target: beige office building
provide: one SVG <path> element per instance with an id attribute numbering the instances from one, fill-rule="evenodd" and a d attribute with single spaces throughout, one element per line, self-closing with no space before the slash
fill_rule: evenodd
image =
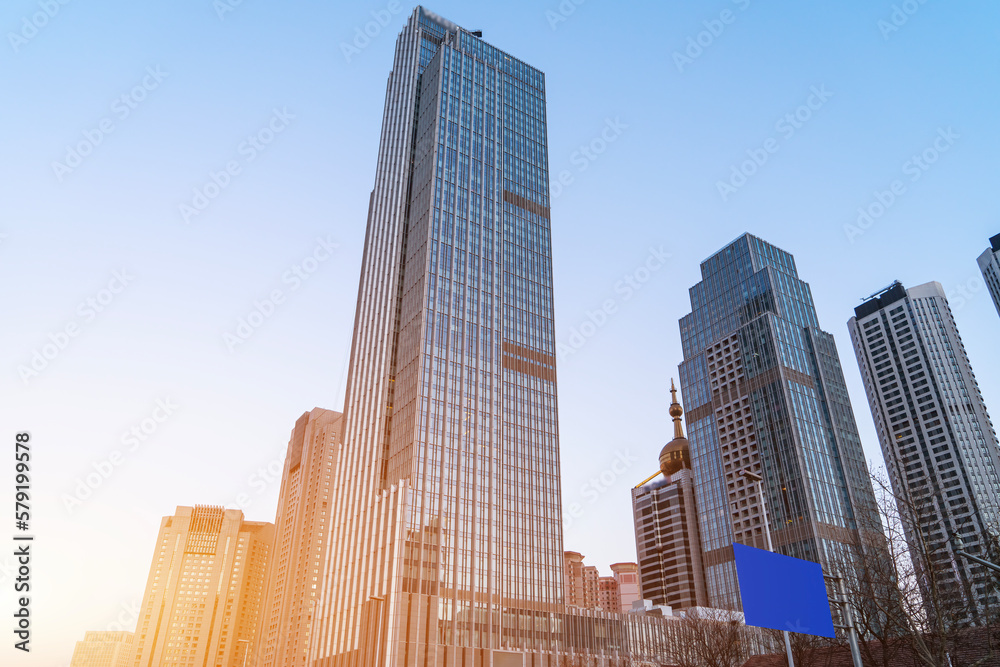
<path id="1" fill-rule="evenodd" d="M 317 408 L 303 414 L 296 423 L 287 451 L 275 524 L 275 548 L 270 562 L 263 620 L 260 626 L 257 666 L 266 667 L 303 667 L 308 664 L 308 648 L 321 574 L 326 560 L 326 537 L 329 526 L 329 497 L 334 461 L 342 440 L 342 413 Z"/>
<path id="2" fill-rule="evenodd" d="M 70 665 L 70 667 L 132 667 L 134 660 L 133 633 L 122 631 L 87 631 L 84 640 L 77 642 Z"/>
<path id="3" fill-rule="evenodd" d="M 245 521 L 241 511 L 207 506 L 177 507 L 175 515 L 163 517 L 135 636 L 135 667 L 191 666 L 242 667 L 253 664 L 254 643 L 261 614 L 266 572 L 274 534 L 274 526 L 270 523 Z"/>

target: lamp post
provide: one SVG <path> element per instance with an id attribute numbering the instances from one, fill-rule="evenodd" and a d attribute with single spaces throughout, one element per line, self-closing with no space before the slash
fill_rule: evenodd
<path id="1" fill-rule="evenodd" d="M 246 639 L 237 639 L 237 643 L 246 643 L 247 646 L 244 652 L 243 667 L 246 667 L 247 663 L 247 659 L 250 649 L 251 641 Z"/>
<path id="2" fill-rule="evenodd" d="M 774 552 L 772 537 L 766 507 L 765 500 L 762 489 L 762 476 L 747 469 L 743 469 L 738 474 L 754 484 L 764 525 L 767 549 L 769 552 Z M 794 662 L 789 633 L 786 629 L 783 633 L 787 659 L 789 667 L 794 667 Z"/>
<path id="3" fill-rule="evenodd" d="M 380 655 L 382 646 L 383 622 L 383 617 L 386 599 L 384 596 L 370 596 L 369 601 L 375 603 L 377 610 L 377 624 L 373 641 L 374 645 L 373 653 L 377 656 Z"/>
<path id="4" fill-rule="evenodd" d="M 1000 565 L 991 562 L 971 554 L 964 550 L 964 543 L 958 534 L 951 534 L 950 539 L 954 553 L 994 571 L 1000 572 Z"/>

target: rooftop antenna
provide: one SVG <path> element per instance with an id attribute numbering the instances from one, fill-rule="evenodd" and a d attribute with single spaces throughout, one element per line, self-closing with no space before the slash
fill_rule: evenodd
<path id="1" fill-rule="evenodd" d="M 898 284 L 900 284 L 898 280 L 894 280 L 893 282 L 886 286 L 878 290 L 867 297 L 860 299 L 862 301 L 867 301 L 879 296 L 888 291 L 894 287 Z"/>

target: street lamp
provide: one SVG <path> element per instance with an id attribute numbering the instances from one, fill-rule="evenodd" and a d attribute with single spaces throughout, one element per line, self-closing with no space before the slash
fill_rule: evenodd
<path id="1" fill-rule="evenodd" d="M 738 474 L 754 484 L 756 493 L 760 507 L 760 511 L 763 519 L 767 550 L 774 553 L 773 543 L 771 533 L 762 486 L 763 476 L 753 472 L 748 468 L 744 468 Z M 789 667 L 794 667 L 794 662 L 789 633 L 786 629 L 783 634 L 787 658 Z"/>
<path id="2" fill-rule="evenodd" d="M 753 472 L 748 467 L 739 472 L 738 474 L 754 484 L 758 500 L 759 501 L 764 524 L 767 550 L 772 552 L 774 551 L 772 539 L 762 487 L 763 476 Z"/>
<path id="3" fill-rule="evenodd" d="M 375 655 L 379 655 L 381 651 L 384 618 L 385 603 L 387 599 L 383 596 L 370 596 L 368 601 L 375 603 L 377 610 L 377 626 L 375 632 L 374 643 L 374 647 L 373 651 Z"/>
<path id="4" fill-rule="evenodd" d="M 243 667 L 246 667 L 248 654 L 249 654 L 251 641 L 246 639 L 237 639 L 237 643 L 246 643 L 247 646 L 244 652 Z"/>
<path id="5" fill-rule="evenodd" d="M 824 578 L 835 582 L 838 594 L 835 598 L 834 602 L 839 605 L 843 605 L 843 619 L 846 625 L 835 625 L 835 627 L 847 631 L 852 659 L 854 667 L 862 667 L 862 661 L 859 648 L 856 628 L 854 622 L 849 600 L 845 589 L 843 576 L 835 575 L 828 575 L 824 574 Z"/>
<path id="6" fill-rule="evenodd" d="M 1000 565 L 991 562 L 973 555 L 964 550 L 964 543 L 958 534 L 953 533 L 949 535 L 953 550 L 955 554 L 961 556 L 981 565 L 996 572 L 1000 573 Z"/>

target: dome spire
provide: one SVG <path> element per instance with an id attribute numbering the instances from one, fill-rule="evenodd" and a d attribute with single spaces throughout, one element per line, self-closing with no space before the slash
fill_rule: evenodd
<path id="1" fill-rule="evenodd" d="M 671 396 L 672 400 L 669 411 L 674 423 L 674 439 L 684 439 L 684 435 L 682 421 L 683 409 L 677 398 L 677 391 L 672 377 L 671 380 Z"/>
<path id="2" fill-rule="evenodd" d="M 661 451 L 659 458 L 661 471 L 665 476 L 669 476 L 682 469 L 690 467 L 690 458 L 689 443 L 684 435 L 682 421 L 684 411 L 677 398 L 677 391 L 673 379 L 671 379 L 671 403 L 669 411 L 674 423 L 674 439 L 668 443 Z"/>

